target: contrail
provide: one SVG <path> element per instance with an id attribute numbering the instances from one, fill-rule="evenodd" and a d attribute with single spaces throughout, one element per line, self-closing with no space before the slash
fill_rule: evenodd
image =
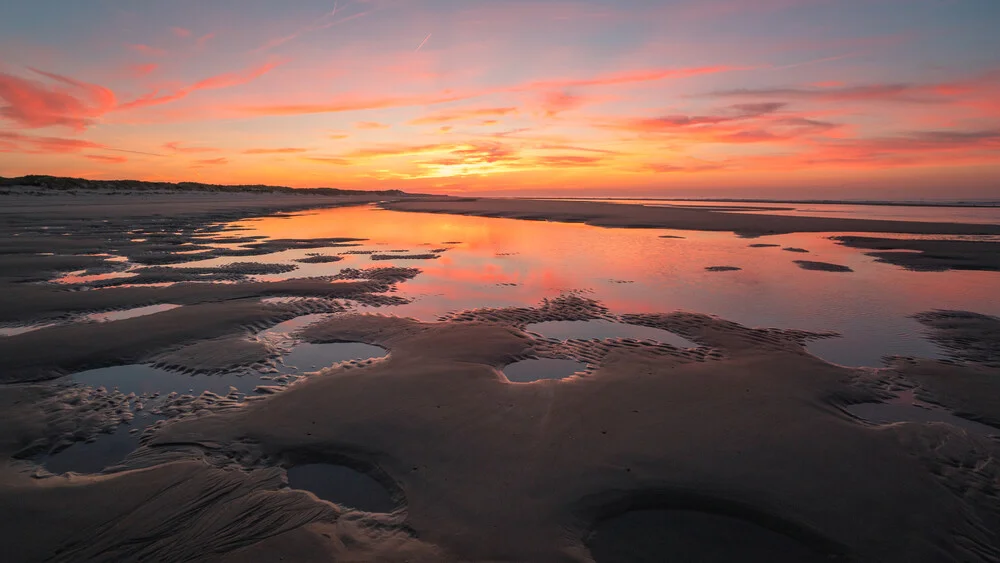
<path id="1" fill-rule="evenodd" d="M 420 44 L 415 50 L 414 52 L 418 52 L 427 42 L 431 37 L 432 33 L 429 33 L 427 36 Z"/>

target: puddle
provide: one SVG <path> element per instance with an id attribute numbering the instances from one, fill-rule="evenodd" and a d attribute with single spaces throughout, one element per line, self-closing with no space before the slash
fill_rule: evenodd
<path id="1" fill-rule="evenodd" d="M 100 322 L 105 322 L 121 320 L 144 316 L 166 311 L 181 307 L 181 305 L 173 304 L 159 304 L 154 305 L 123 310 L 89 314 L 84 317 L 85 320 Z"/>
<path id="2" fill-rule="evenodd" d="M 954 415 L 948 409 L 916 399 L 914 390 L 908 390 L 900 393 L 897 397 L 882 403 L 862 403 L 848 406 L 843 409 L 857 417 L 874 424 L 889 424 L 899 422 L 915 422 L 926 423 L 933 422 L 946 423 L 966 430 L 972 433 L 985 436 L 1000 436 L 1000 429 Z"/>
<path id="3" fill-rule="evenodd" d="M 211 374 L 190 375 L 173 372 L 147 365 L 135 364 L 89 370 L 70 375 L 68 380 L 95 388 L 104 386 L 108 391 L 116 389 L 125 394 L 133 393 L 137 395 L 157 393 L 164 395 L 174 392 L 182 394 L 200 395 L 203 391 L 209 391 L 223 396 L 229 393 L 231 385 L 243 393 L 251 393 L 256 386 L 264 383 L 261 379 L 252 375 L 225 374 L 221 375 Z"/>
<path id="4" fill-rule="evenodd" d="M 587 364 L 573 360 L 561 359 L 532 359 L 515 362 L 506 366 L 501 370 L 511 383 L 524 383 L 547 379 L 564 379 L 586 370 Z"/>
<path id="5" fill-rule="evenodd" d="M 649 327 L 613 322 L 605 320 L 590 320 L 586 321 L 551 321 L 531 324 L 527 325 L 526 330 L 547 337 L 561 340 L 578 339 L 596 339 L 629 338 L 640 340 L 652 340 L 682 348 L 696 347 L 697 345 L 675 334 L 665 330 Z"/>
<path id="6" fill-rule="evenodd" d="M 836 560 L 791 537 L 771 530 L 747 520 L 695 510 L 664 510 L 631 511 L 600 523 L 586 542 L 596 563 L 658 563 L 665 561 L 710 563 L 752 562 L 785 563 L 806 563 Z"/>
<path id="7" fill-rule="evenodd" d="M 283 365 L 280 370 L 286 373 L 299 373 L 305 371 L 315 371 L 345 361 L 384 357 L 388 352 L 384 349 L 376 346 L 360 343 L 350 342 L 348 343 L 329 343 L 319 344 L 305 343 L 297 345 L 287 354 L 282 359 Z"/>
<path id="8" fill-rule="evenodd" d="M 295 466 L 287 470 L 288 485 L 293 489 L 306 490 L 313 493 L 319 498 L 342 506 L 367 512 L 382 513 L 392 512 L 398 506 L 387 490 L 378 482 L 370 476 L 345 466 L 330 464 L 308 464 Z"/>
<path id="9" fill-rule="evenodd" d="M 66 284 L 81 284 L 98 281 L 136 277 L 138 274 L 130 272 L 113 272 L 100 274 L 86 275 L 81 271 L 76 272 L 72 272 L 61 277 L 51 280 L 53 283 Z"/>
<path id="10" fill-rule="evenodd" d="M 42 465 L 49 471 L 55 474 L 62 474 L 70 471 L 78 473 L 98 473 L 107 467 L 118 463 L 139 446 L 139 438 L 144 428 L 164 418 L 141 410 L 129 424 L 120 424 L 112 434 L 99 434 L 92 443 L 77 443 L 41 460 Z M 139 431 L 132 432 L 133 428 Z"/>
<path id="11" fill-rule="evenodd" d="M 330 314 L 309 314 L 296 317 L 287 321 L 282 322 L 270 328 L 258 333 L 257 337 L 267 340 L 280 339 L 288 339 L 292 333 L 305 327 L 330 317 Z M 284 299 L 282 298 L 265 298 L 268 299 Z"/>
<path id="12" fill-rule="evenodd" d="M 16 326 L 0 327 L 0 337 L 4 337 L 15 336 L 56 325 L 53 322 L 48 324 L 31 325 L 21 326 Z"/>

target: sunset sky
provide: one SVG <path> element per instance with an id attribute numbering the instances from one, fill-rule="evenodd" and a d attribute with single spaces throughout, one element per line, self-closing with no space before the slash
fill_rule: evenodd
<path id="1" fill-rule="evenodd" d="M 1000 0 L 649 0 L 512 1 L 500 0 L 170 0 L 35 0 L 0 6 L 0 175 L 46 174 L 84 177 L 388 189 L 442 193 L 877 198 L 1000 198 Z"/>

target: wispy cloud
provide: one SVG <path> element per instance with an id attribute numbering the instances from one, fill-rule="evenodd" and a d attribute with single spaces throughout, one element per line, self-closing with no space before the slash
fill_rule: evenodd
<path id="1" fill-rule="evenodd" d="M 168 53 L 165 49 L 159 48 L 144 44 L 130 44 L 126 46 L 131 50 L 144 55 L 156 57 L 160 57 L 164 56 Z"/>
<path id="2" fill-rule="evenodd" d="M 656 69 L 611 73 L 588 78 L 539 81 L 534 81 L 503 87 L 463 91 L 448 90 L 435 94 L 424 94 L 397 96 L 346 96 L 318 103 L 258 105 L 239 108 L 237 112 L 248 115 L 294 115 L 324 113 L 331 113 L 400 107 L 434 105 L 471 99 L 496 94 L 535 91 L 550 91 L 574 87 L 580 88 L 651 82 L 736 70 L 738 67 L 715 66 L 677 69 Z"/>
<path id="3" fill-rule="evenodd" d="M 311 23 L 303 26 L 288 34 L 270 39 L 260 46 L 256 48 L 253 52 L 261 52 L 270 50 L 281 46 L 310 33 L 329 28 L 363 17 L 369 13 L 369 11 L 364 11 L 345 16 L 338 17 L 338 5 L 336 2 L 332 11 L 318 18 Z"/>
<path id="4" fill-rule="evenodd" d="M 410 125 L 431 125 L 456 121 L 472 119 L 478 119 L 491 116 L 503 116 L 517 111 L 517 107 L 488 107 L 484 108 L 473 108 L 459 109 L 435 113 L 409 121 Z"/>
<path id="5" fill-rule="evenodd" d="M 118 163 L 123 163 L 128 161 L 128 157 L 118 156 L 105 155 L 93 154 L 82 155 L 88 159 L 99 162 L 115 164 Z"/>
<path id="6" fill-rule="evenodd" d="M 304 148 L 282 147 L 280 148 L 257 148 L 247 149 L 242 151 L 243 154 L 256 155 L 279 154 L 291 154 L 308 152 L 309 149 Z"/>
<path id="7" fill-rule="evenodd" d="M 52 126 L 62 126 L 77 130 L 83 130 L 98 118 L 114 108 L 116 104 L 115 95 L 110 89 L 35 69 L 29 69 L 35 74 L 48 79 L 49 83 L 27 79 L 5 73 L 0 73 L 0 98 L 6 105 L 0 107 L 0 116 L 24 128 L 36 128 Z"/>
<path id="8" fill-rule="evenodd" d="M 390 127 L 389 125 L 383 123 L 370 121 L 364 121 L 362 122 L 358 122 L 354 124 L 354 128 L 362 130 L 369 130 L 386 129 Z"/>
<path id="9" fill-rule="evenodd" d="M 253 81 L 281 65 L 283 61 L 271 61 L 243 71 L 222 74 L 203 79 L 193 84 L 164 93 L 156 91 L 117 106 L 116 110 L 129 110 L 168 103 L 184 98 L 193 93 L 200 90 L 209 90 L 227 88 L 246 84 Z"/>
<path id="10" fill-rule="evenodd" d="M 221 149 L 211 147 L 193 146 L 184 146 L 182 142 L 174 141 L 171 142 L 167 142 L 162 145 L 165 149 L 175 153 L 186 154 L 196 154 L 203 153 L 220 152 Z"/>
<path id="11" fill-rule="evenodd" d="M 224 157 L 209 159 L 200 159 L 194 161 L 196 165 L 211 166 L 220 165 L 224 165 L 229 163 L 228 159 Z"/>

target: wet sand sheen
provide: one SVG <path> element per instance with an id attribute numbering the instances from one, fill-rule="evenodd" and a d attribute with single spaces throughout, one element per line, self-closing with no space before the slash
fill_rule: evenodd
<path id="1" fill-rule="evenodd" d="M 0 520 L 13 538 L 14 560 L 189 560 L 208 555 L 227 561 L 309 560 L 440 561 L 613 561 L 622 554 L 806 562 L 816 553 L 883 562 L 990 561 L 1000 557 L 1000 546 L 988 531 L 1000 525 L 995 496 L 989 494 L 997 445 L 948 424 L 901 423 L 875 428 L 843 412 L 847 407 L 883 400 L 899 382 L 912 379 L 941 403 L 984 420 L 997 420 L 994 342 L 998 318 L 949 312 L 917 316 L 950 360 L 895 359 L 886 370 L 858 370 L 832 365 L 806 353 L 806 344 L 830 335 L 766 318 L 752 326 L 697 312 L 679 312 L 648 296 L 671 293 L 661 282 L 690 272 L 675 268 L 634 301 L 607 303 L 547 270 L 548 293 L 518 293 L 509 301 L 482 308 L 495 294 L 441 294 L 452 303 L 437 320 L 351 313 L 357 303 L 391 303 L 399 313 L 423 280 L 475 274 L 465 285 L 511 283 L 489 267 L 471 268 L 460 247 L 420 264 L 424 274 L 396 269 L 351 272 L 361 283 L 319 280 L 72 292 L 12 283 L 5 314 L 18 321 L 145 306 L 154 299 L 185 305 L 175 310 L 81 327 L 57 327 L 5 338 L 9 380 L 52 377 L 68 366 L 154 359 L 189 369 L 258 369 L 304 341 L 295 368 L 328 366 L 318 375 L 271 388 L 267 397 L 195 397 L 108 474 L 73 477 L 31 476 L 17 461 L 4 468 L 0 485 Z M 82 437 L 122 415 L 123 398 L 38 383 L 0 386 L 0 444 L 8 456 L 55 446 L 71 432 Z M 690 248 L 743 242 L 686 233 L 655 266 L 689 263 L 703 295 L 733 282 L 742 295 L 772 286 L 759 267 L 731 276 L 704 274 L 703 267 L 723 260 L 691 260 Z M 465 247 L 520 267 L 569 271 L 581 264 L 563 261 L 558 247 L 563 225 L 551 226 L 540 239 L 556 251 L 541 257 L 517 246 L 477 248 L 473 231 L 430 237 L 417 219 L 402 236 L 426 241 L 466 239 Z M 842 278 L 843 289 L 876 268 L 890 268 L 814 238 L 800 243 L 819 259 L 849 262 L 857 274 L 843 277 L 801 272 L 786 253 L 750 250 L 784 275 Z M 620 330 L 603 339 L 539 338 L 525 331 L 540 324 L 569 322 Z M 566 370 L 543 369 L 526 378 L 557 377 L 577 365 L 588 367 L 587 377 L 515 385 L 497 376 L 533 362 L 559 362 Z M 347 341 L 384 359 L 341 363 L 304 357 Z M 808 305 L 802 296 L 781 291 L 761 298 L 765 306 Z M 61 339 L 70 349 L 35 357 L 21 349 Z M 656 503 L 671 486 L 698 498 L 694 504 Z M 600 234 L 619 252 L 650 256 L 643 247 L 618 244 L 616 229 Z M 650 276 L 602 272 L 599 279 L 638 279 L 624 289 L 637 292 Z M 329 244 L 287 237 L 273 249 Z M 640 329 L 655 335 L 647 342 L 621 332 Z M 171 260 L 169 252 L 149 251 L 154 260 Z M 346 505 L 379 513 L 343 512 Z M 590 260 L 597 271 L 615 263 Z M 366 467 L 379 481 L 348 467 Z M 406 510 L 390 514 L 404 495 Z M 336 504 L 317 502 L 306 489 Z"/>

